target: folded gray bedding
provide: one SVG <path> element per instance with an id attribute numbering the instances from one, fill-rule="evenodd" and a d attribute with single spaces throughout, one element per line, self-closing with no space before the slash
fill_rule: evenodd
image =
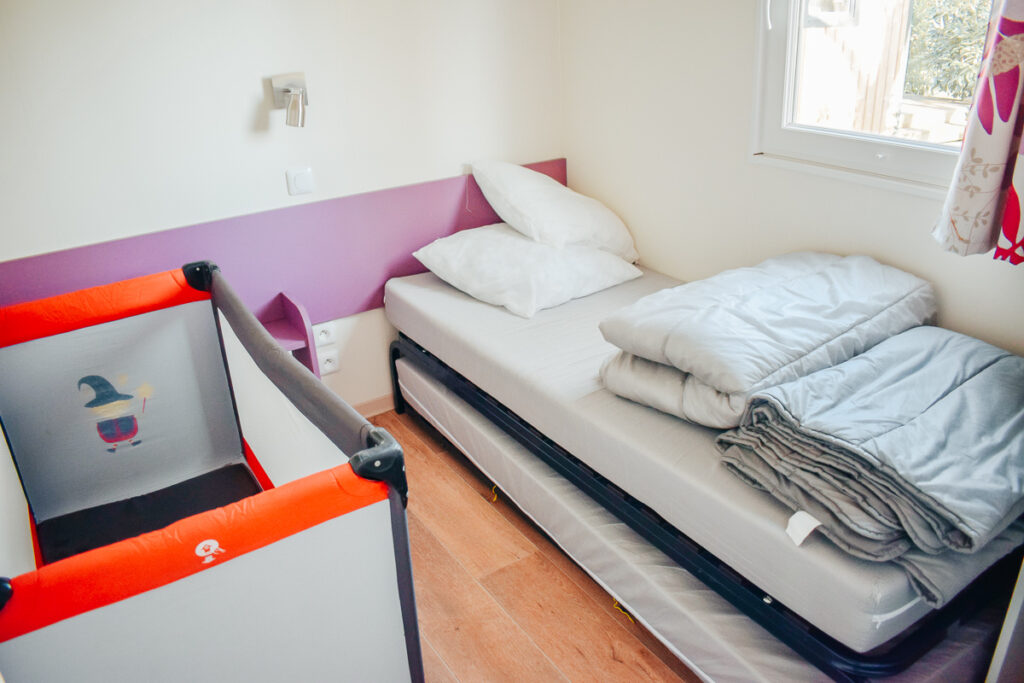
<path id="1" fill-rule="evenodd" d="M 717 437 L 724 464 L 745 481 L 767 491 L 794 510 L 803 510 L 821 523 L 822 533 L 854 556 L 876 561 L 894 560 L 904 568 L 921 594 L 930 604 L 941 604 L 983 569 L 1024 540 L 1024 527 L 1013 522 L 1024 512 L 1024 359 L 969 337 L 935 327 L 918 327 L 894 336 L 846 362 L 752 394 L 738 428 Z M 951 552 L 975 554 L 956 563 L 977 568 L 950 580 L 930 557 Z"/>
<path id="2" fill-rule="evenodd" d="M 601 370 L 602 383 L 613 393 L 697 423 L 718 428 L 736 427 L 750 394 L 842 362 L 893 335 L 925 322 L 936 313 L 933 288 L 924 280 L 866 257 L 801 252 L 775 257 L 751 268 L 741 268 L 651 294 L 603 319 L 599 327 L 605 339 L 623 351 L 607 360 Z"/>

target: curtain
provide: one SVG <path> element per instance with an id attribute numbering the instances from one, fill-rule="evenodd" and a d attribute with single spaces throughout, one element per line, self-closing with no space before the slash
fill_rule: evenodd
<path id="1" fill-rule="evenodd" d="M 1024 0 L 995 0 L 982 67 L 972 107 L 969 113 L 963 145 L 951 186 L 933 236 L 945 249 L 963 255 L 983 253 L 995 248 L 994 258 L 1016 265 L 1024 262 L 1024 235 L 1020 197 L 1024 192 L 1024 163 L 1019 173 L 1014 173 L 1021 143 L 1022 117 L 1022 64 L 1024 60 Z"/>

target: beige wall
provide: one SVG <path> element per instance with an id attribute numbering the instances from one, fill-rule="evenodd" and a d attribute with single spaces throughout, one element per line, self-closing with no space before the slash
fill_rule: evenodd
<path id="1" fill-rule="evenodd" d="M 476 158 L 501 158 L 525 162 L 561 157 L 557 0 L 275 0 L 253 3 L 236 0 L 182 0 L 160 3 L 125 0 L 0 0 L 0 113 L 2 117 L 0 261 L 222 218 L 460 174 Z M 341 371 L 324 382 L 355 405 L 390 394 L 386 346 L 393 331 L 379 310 L 341 321 Z M 310 89 L 306 128 L 286 128 L 282 110 L 270 110 L 264 79 L 291 71 L 304 71 Z M 314 169 L 316 193 L 295 197 L 286 194 L 285 168 L 308 164 Z"/>
<path id="2" fill-rule="evenodd" d="M 14 258 L 295 204 L 456 175 L 473 159 L 489 156 L 531 161 L 560 156 L 556 0 L 272 0 L 254 3 L 237 0 L 181 0 L 159 3 L 130 0 L 9 0 L 0 2 L 0 107 L 3 122 L 0 185 L 4 206 L 0 261 Z M 289 71 L 304 71 L 309 85 L 307 128 L 285 128 L 282 110 L 268 110 L 264 78 Z M 299 164 L 313 166 L 317 193 L 293 198 L 286 193 L 285 168 Z"/>
<path id="3" fill-rule="evenodd" d="M 622 214 L 634 232 L 644 263 L 682 278 L 697 278 L 796 248 L 863 252 L 931 279 L 939 285 L 943 323 L 1024 353 L 1024 271 L 978 257 L 963 259 L 940 252 L 927 235 L 939 201 L 751 163 L 749 151 L 754 65 L 755 1 L 709 2 L 683 0 L 279 0 L 255 4 L 229 0 L 154 4 L 119 0 L 0 2 L 0 110 L 3 122 L 0 180 L 4 211 L 0 240 L 1 260 L 365 191 L 459 174 L 467 162 L 487 156 L 524 162 L 566 155 L 572 185 L 605 201 Z M 343 323 L 341 371 L 326 382 L 355 404 L 388 394 L 385 347 L 391 331 L 378 310 Z M 285 128 L 282 110 L 268 111 L 263 78 L 294 70 L 305 71 L 311 91 L 306 129 Z M 296 164 L 311 164 L 316 177 L 316 194 L 288 197 L 283 171 Z"/>
<path id="4" fill-rule="evenodd" d="M 750 151 L 755 64 L 756 1 L 706 2 L 691 0 L 560 0 L 561 46 L 563 63 L 564 125 L 563 147 L 569 160 L 569 182 L 575 189 L 601 198 L 621 214 L 635 235 L 644 264 L 685 279 L 700 278 L 726 268 L 751 264 L 774 254 L 801 249 L 864 253 L 933 281 L 939 289 L 941 324 L 1024 354 L 1024 265 L 1014 268 L 985 256 L 962 258 L 942 252 L 928 235 L 940 209 L 940 200 L 752 162 Z"/>

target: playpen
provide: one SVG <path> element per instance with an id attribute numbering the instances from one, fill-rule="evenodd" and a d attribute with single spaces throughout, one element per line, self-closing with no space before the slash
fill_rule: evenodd
<path id="1" fill-rule="evenodd" d="M 215 265 L 204 263 L 0 309 L 0 418 L 5 439 L 0 444 L 0 572 L 14 578 L 0 580 L 0 672 L 9 682 L 63 679 L 238 680 L 246 679 L 421 680 L 422 673 L 405 517 L 406 484 L 401 449 L 387 432 L 368 423 L 280 347 L 240 301 Z"/>

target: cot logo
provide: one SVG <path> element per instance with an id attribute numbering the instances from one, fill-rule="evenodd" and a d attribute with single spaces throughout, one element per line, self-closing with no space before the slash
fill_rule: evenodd
<path id="1" fill-rule="evenodd" d="M 220 546 L 218 541 L 214 539 L 208 539 L 199 543 L 195 549 L 195 554 L 203 559 L 203 563 L 212 563 L 215 559 L 215 555 L 225 552 Z"/>

